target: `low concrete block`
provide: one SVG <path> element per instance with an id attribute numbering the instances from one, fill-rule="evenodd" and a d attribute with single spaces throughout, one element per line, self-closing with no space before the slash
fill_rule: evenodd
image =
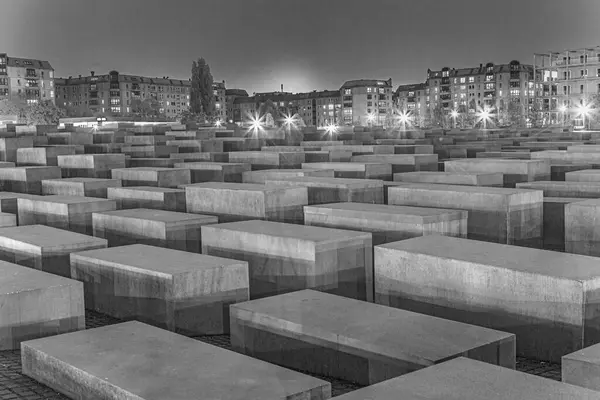
<path id="1" fill-rule="evenodd" d="M 333 170 L 335 178 L 366 179 L 371 179 L 392 180 L 392 165 L 379 162 L 352 162 L 341 162 L 319 163 L 302 163 L 302 169 L 308 169 Z M 378 155 L 377 157 L 382 157 Z"/>
<path id="2" fill-rule="evenodd" d="M 514 188 L 517 183 L 550 180 L 550 162 L 547 160 L 527 160 L 505 159 L 476 158 L 470 159 L 450 161 L 445 161 L 445 172 L 467 173 L 480 172 L 490 173 L 491 172 L 499 172 L 503 174 L 504 182 L 504 187 Z"/>
<path id="3" fill-rule="evenodd" d="M 91 249 L 106 248 L 108 244 L 106 240 L 59 229 L 43 225 L 29 225 L 17 227 L 0 228 L 0 260 L 21 265 L 54 274 L 70 278 L 70 270 L 69 253 Z"/>
<path id="4" fill-rule="evenodd" d="M 58 166 L 62 168 L 63 177 L 67 178 L 82 177 L 111 179 L 111 170 L 118 168 L 125 168 L 125 154 L 77 154 L 79 155 L 58 156 Z"/>
<path id="5" fill-rule="evenodd" d="M 571 202 L 565 205 L 564 210 L 565 240 L 565 251 L 569 253 L 589 255 L 592 256 L 600 256 L 600 229 L 597 225 L 596 222 L 600 216 L 600 199 L 591 199 L 587 200 L 579 199 L 584 201 Z"/>
<path id="6" fill-rule="evenodd" d="M 0 261 L 0 306 L 0 350 L 19 350 L 21 342 L 42 337 L 70 332 L 85 328 L 85 318 L 83 290 L 83 284 L 77 281 L 61 277 L 3 261 Z"/>
<path id="7" fill-rule="evenodd" d="M 586 199 L 577 198 L 545 197 L 544 200 L 543 219 L 544 219 L 543 225 L 544 249 L 565 252 L 565 207 L 569 204 L 575 202 L 583 201 Z"/>
<path id="8" fill-rule="evenodd" d="M 86 308 L 124 320 L 133 319 L 189 336 L 223 334 L 229 332 L 229 305 L 249 299 L 248 278 L 248 264 L 245 262 L 139 244 L 135 244 L 106 249 L 85 251 L 71 254 L 71 272 L 73 279 L 83 282 Z"/>
<path id="9" fill-rule="evenodd" d="M 107 189 L 110 187 L 121 187 L 121 181 L 117 179 L 89 178 L 65 178 L 61 179 L 42 180 L 42 195 L 73 196 L 107 198 Z"/>
<path id="10" fill-rule="evenodd" d="M 372 234 L 373 245 L 397 241 L 419 236 L 436 234 L 459 237 L 467 237 L 467 211 L 429 208 L 343 202 L 329 204 L 309 206 L 304 207 L 305 225 L 318 226 L 367 232 Z"/>
<path id="11" fill-rule="evenodd" d="M 0 212 L 0 227 L 10 227 L 17 226 L 17 215 L 5 212 Z"/>
<path id="12" fill-rule="evenodd" d="M 171 153 L 178 153 L 178 146 L 156 145 L 125 145 L 120 149 L 123 154 L 131 156 L 133 158 L 169 158 Z"/>
<path id="13" fill-rule="evenodd" d="M 227 222 L 254 219 L 264 219 L 270 221 L 297 223 L 303 223 L 303 206 L 308 205 L 308 195 L 306 187 L 269 187 L 264 185 L 215 182 L 207 182 L 185 186 L 187 212 L 218 216 L 220 222 Z"/>
<path id="14" fill-rule="evenodd" d="M 250 298 L 260 298 L 302 289 L 311 288 L 358 299 L 372 301 L 373 297 L 372 264 L 372 243 L 371 234 L 344 230 L 254 220 L 240 222 L 212 225 L 203 225 L 202 230 L 202 253 L 222 257 L 242 260 L 249 262 L 250 284 Z"/>
<path id="15" fill-rule="evenodd" d="M 411 172 L 397 173 L 393 175 L 394 181 L 401 182 L 424 183 L 459 185 L 476 186 L 503 187 L 503 173 L 467 173 L 445 172 L 421 171 L 417 172 Z"/>
<path id="16" fill-rule="evenodd" d="M 370 385 L 434 365 L 440 362 L 463 356 L 514 369 L 515 365 L 515 335 L 429 316 L 311 290 L 300 290 L 292 293 L 230 305 L 232 347 L 244 354 L 279 365 L 319 375 Z"/>
<path id="17" fill-rule="evenodd" d="M 61 169 L 57 167 L 16 167 L 12 168 L 0 168 L 0 190 L 8 192 L 16 192 L 36 195 L 40 195 L 42 192 L 42 180 L 49 179 L 57 179 L 61 178 Z"/>
<path id="18" fill-rule="evenodd" d="M 229 152 L 229 161 L 233 163 L 243 163 L 250 164 L 253 171 L 259 170 L 279 168 L 286 169 L 298 169 L 305 161 L 305 155 L 301 152 L 272 152 L 250 151 Z"/>
<path id="19" fill-rule="evenodd" d="M 600 182 L 555 181 L 541 181 L 537 182 L 521 183 L 517 184 L 517 188 L 521 189 L 536 190 L 542 190 L 545 197 L 560 197 L 583 198 L 600 198 Z"/>
<path id="20" fill-rule="evenodd" d="M 561 364 L 562 382 L 569 384 L 578 386 L 597 391 L 600 391 L 600 344 L 595 344 L 562 357 Z"/>
<path id="21" fill-rule="evenodd" d="M 412 155 L 406 154 L 384 155 L 378 154 L 376 155 L 371 155 L 353 156 L 351 162 L 382 163 L 391 165 L 392 173 L 410 172 L 419 171 L 437 171 L 438 154 L 418 154 Z M 381 179 L 385 179 L 382 177 L 371 177 L 369 178 Z"/>
<path id="22" fill-rule="evenodd" d="M 600 275 L 597 258 L 585 256 L 432 235 L 376 246 L 374 251 L 375 263 L 375 298 L 377 303 L 517 334 L 517 355 L 540 360 L 558 362 L 563 355 L 600 341 L 600 327 L 596 316 L 600 311 L 600 302 L 597 297 Z"/>
<path id="23" fill-rule="evenodd" d="M 109 247 L 128 245 L 137 243 L 197 253 L 201 252 L 201 225 L 218 223 L 218 217 L 183 213 L 170 211 L 139 208 L 105 212 L 95 212 L 92 217 L 93 231 L 93 236 L 107 239 Z"/>
<path id="24" fill-rule="evenodd" d="M 384 182 L 380 180 L 362 179 L 332 178 L 309 176 L 311 177 L 292 177 L 281 180 L 269 179 L 265 182 L 267 186 L 274 187 L 306 187 L 308 191 L 308 205 L 343 202 L 353 202 L 379 204 L 384 203 Z"/>
<path id="25" fill-rule="evenodd" d="M 76 155 L 75 150 L 68 147 L 59 146 L 55 147 L 18 148 L 16 152 L 16 162 L 18 166 L 58 166 L 58 155 Z"/>
<path id="26" fill-rule="evenodd" d="M 330 398 L 331 387 L 328 382 L 277 366 L 136 321 L 122 323 L 23 343 L 21 355 L 24 374 L 71 398 L 114 398 L 149 400 L 156 399 L 187 400 L 200 394 L 202 398 L 211 399 L 246 400 L 250 398 L 269 400 L 291 399 L 324 400 Z"/>
<path id="27" fill-rule="evenodd" d="M 126 160 L 126 164 L 127 168 L 148 167 L 153 168 L 173 168 L 175 164 L 175 160 L 171 158 L 130 158 Z"/>
<path id="28" fill-rule="evenodd" d="M 243 180 L 243 173 L 251 170 L 250 164 L 238 163 L 197 162 L 187 162 L 185 163 L 176 163 L 175 168 L 189 169 L 191 174 L 191 183 L 216 182 L 228 182 L 241 183 Z"/>
<path id="29" fill-rule="evenodd" d="M 244 172 L 242 177 L 243 183 L 249 183 L 264 184 L 270 180 L 282 180 L 293 177 L 303 177 L 312 176 L 333 178 L 334 174 L 333 170 L 289 169 L 268 169 L 270 170 L 252 171 Z"/>
<path id="30" fill-rule="evenodd" d="M 593 168 L 591 164 L 578 164 L 556 163 L 551 163 L 551 181 L 565 181 L 566 173 L 576 171 L 584 170 Z"/>
<path id="31" fill-rule="evenodd" d="M 170 188 L 176 188 L 180 185 L 191 184 L 191 178 L 190 170 L 182 168 L 160 168 L 140 167 L 138 168 L 120 168 L 112 170 L 112 178 L 121 180 L 123 186 L 152 186 Z"/>
<path id="32" fill-rule="evenodd" d="M 570 182 L 593 182 L 600 183 L 600 170 L 596 169 L 587 169 L 583 170 L 573 171 L 565 173 L 565 181 Z"/>
<path id="33" fill-rule="evenodd" d="M 147 186 L 139 186 L 135 187 L 115 188 L 107 188 L 107 198 L 117 201 L 117 209 L 125 209 L 144 208 L 183 212 L 186 212 L 185 190 L 181 189 L 162 188 Z"/>
<path id="34" fill-rule="evenodd" d="M 23 148 L 33 148 L 33 137 L 29 136 L 22 136 L 24 137 L 4 138 L 0 138 L 0 161 L 17 162 L 17 153 L 18 149 Z"/>

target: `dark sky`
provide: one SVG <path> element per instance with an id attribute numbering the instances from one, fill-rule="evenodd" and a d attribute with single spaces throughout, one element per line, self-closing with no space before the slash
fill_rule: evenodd
<path id="1" fill-rule="evenodd" d="M 427 68 L 475 66 L 485 62 L 506 63 L 514 59 L 531 64 L 534 52 L 600 45 L 600 0 L 96 0 L 0 0 L 0 51 L 16 56 L 49 60 L 59 76 L 89 75 L 90 69 L 102 74 L 114 69 L 122 73 L 189 79 L 192 59 L 204 57 L 210 65 L 215 80 L 225 80 L 228 88 L 245 88 L 248 92 L 275 91 L 284 83 L 284 90 L 293 92 L 339 88 L 345 80 L 365 78 L 383 79 L 392 78 L 394 85 L 423 81 Z"/>

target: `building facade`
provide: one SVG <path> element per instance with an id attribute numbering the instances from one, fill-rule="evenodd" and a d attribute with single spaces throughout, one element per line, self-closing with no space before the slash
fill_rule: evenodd
<path id="1" fill-rule="evenodd" d="M 582 106 L 586 106 L 593 102 L 600 93 L 600 46 L 534 54 L 536 101 L 543 120 L 551 124 L 572 124 L 576 127 L 584 127 L 584 116 L 581 110 Z"/>
<path id="2" fill-rule="evenodd" d="M 48 61 L 10 57 L 5 53 L 0 53 L 0 100 L 8 100 L 20 106 L 35 104 L 48 101 L 54 103 L 55 101 L 55 93 L 54 70 Z"/>
<path id="3" fill-rule="evenodd" d="M 216 120 L 223 122 L 227 122 L 227 111 L 226 94 L 225 81 L 220 82 L 213 82 L 213 94 L 215 97 L 215 105 L 214 116 Z"/>
<path id="4" fill-rule="evenodd" d="M 392 78 L 386 80 L 369 80 L 365 79 L 348 81 L 344 83 L 340 89 L 343 106 L 343 125 L 384 125 L 388 116 L 392 114 Z"/>
<path id="5" fill-rule="evenodd" d="M 413 113 L 411 114 L 422 113 L 426 108 L 426 83 L 417 83 L 419 84 L 399 85 L 395 92 L 393 99 L 399 110 L 404 113 Z"/>
<path id="6" fill-rule="evenodd" d="M 234 102 L 236 98 L 247 98 L 248 94 L 246 90 L 240 89 L 226 89 L 225 94 L 226 110 L 226 114 L 227 122 L 233 123 L 235 119 L 234 112 Z"/>
<path id="7" fill-rule="evenodd" d="M 69 117 L 87 117 L 99 114 L 105 114 L 119 116 L 127 116 L 135 113 L 138 106 L 143 102 L 158 106 L 158 111 L 169 119 L 174 119 L 182 112 L 189 108 L 191 83 L 187 80 L 177 80 L 166 77 L 156 78 L 119 74 L 116 70 L 104 75 L 96 75 L 93 70 L 88 77 L 80 77 L 59 78 L 55 79 L 56 91 L 56 104 L 66 110 Z"/>

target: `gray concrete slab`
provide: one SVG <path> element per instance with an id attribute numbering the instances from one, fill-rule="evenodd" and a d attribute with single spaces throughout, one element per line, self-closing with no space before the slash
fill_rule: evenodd
<path id="1" fill-rule="evenodd" d="M 582 198 L 600 198 L 600 182 L 553 181 L 541 181 L 537 182 L 520 183 L 516 187 L 520 189 L 539 190 L 543 191 L 545 197 L 559 197 Z"/>
<path id="2" fill-rule="evenodd" d="M 391 165 L 392 173 L 410 172 L 419 171 L 437 171 L 438 154 L 416 154 L 412 155 L 408 154 L 402 154 L 386 155 L 378 154 L 376 155 L 371 155 L 353 156 L 351 160 L 353 162 L 364 162 L 383 163 Z M 370 176 L 366 178 L 385 179 L 382 177 Z"/>
<path id="3" fill-rule="evenodd" d="M 325 170 L 311 169 L 269 169 L 265 170 L 243 172 L 242 179 L 244 183 L 264 184 L 270 180 L 284 180 L 291 177 L 309 177 L 313 176 L 320 177 L 325 177 L 334 178 L 334 171 L 326 169 Z"/>
<path id="4" fill-rule="evenodd" d="M 58 179 L 42 180 L 42 195 L 49 195 L 72 196 L 90 197 L 107 198 L 107 189 L 110 187 L 121 187 L 122 185 L 120 179 L 86 178 L 80 177 L 78 178 L 68 178 Z"/>
<path id="5" fill-rule="evenodd" d="M 229 153 L 229 161 L 233 163 L 243 163 L 250 164 L 253 171 L 257 170 L 272 169 L 276 168 L 285 169 L 297 169 L 301 167 L 301 164 L 305 162 L 305 155 L 301 152 L 273 152 L 251 151 L 238 151 Z"/>
<path id="6" fill-rule="evenodd" d="M 206 162 L 188 162 L 184 163 L 176 163 L 173 167 L 179 168 L 189 169 L 191 173 L 191 183 L 200 183 L 213 181 L 216 182 L 235 182 L 239 183 L 243 182 L 243 174 L 246 172 L 252 170 L 250 164 L 244 163 L 228 163 Z"/>
<path id="7" fill-rule="evenodd" d="M 568 204 L 576 202 L 585 201 L 585 199 L 579 198 L 545 197 L 544 202 L 543 216 L 544 220 L 543 231 L 544 244 L 543 248 L 546 250 L 565 251 L 565 208 Z"/>
<path id="8" fill-rule="evenodd" d="M 469 173 L 447 172 L 421 171 L 411 172 L 397 173 L 393 175 L 394 181 L 401 182 L 424 183 L 446 184 L 455 185 L 480 186 L 503 187 L 503 174 L 498 172 L 492 173 L 471 172 Z"/>
<path id="9" fill-rule="evenodd" d="M 146 208 L 155 209 L 161 209 L 169 211 L 186 212 L 185 190 L 147 186 L 134 186 L 136 187 L 107 188 L 107 198 L 116 200 L 118 209 Z"/>
<path id="10" fill-rule="evenodd" d="M 18 166 L 58 166 L 58 155 L 76 155 L 75 149 L 69 147 L 57 146 L 55 147 L 42 147 L 20 148 L 16 150 L 16 162 Z"/>
<path id="11" fill-rule="evenodd" d="M 61 178 L 61 170 L 59 167 L 51 166 L 49 167 L 28 167 L 0 168 L 0 190 L 8 192 L 16 192 L 36 195 L 40 195 L 42 192 L 41 181 L 45 179 L 56 179 Z"/>
<path id="12" fill-rule="evenodd" d="M 596 223 L 597 220 L 600 215 L 600 199 L 579 199 L 584 201 L 572 202 L 564 206 L 565 240 L 565 251 L 569 253 L 589 255 L 598 257 L 600 254 L 600 231 Z"/>
<path id="13" fill-rule="evenodd" d="M 493 173 L 503 173 L 504 187 L 515 187 L 516 183 L 549 180 L 551 175 L 550 168 L 550 164 L 548 160 L 528 160 L 479 158 L 471 159 L 449 161 L 445 161 L 445 172 L 466 173 L 480 172 Z"/>
<path id="14" fill-rule="evenodd" d="M 111 171 L 117 168 L 125 168 L 125 154 L 79 154 L 77 155 L 57 156 L 58 165 L 62 169 L 63 177 L 67 178 L 78 177 L 101 178 L 112 178 Z"/>
<path id="15" fill-rule="evenodd" d="M 152 186 L 170 188 L 176 188 L 177 186 L 191 183 L 191 174 L 189 169 L 183 168 L 170 168 L 148 167 L 140 167 L 136 168 L 117 168 L 112 170 L 112 179 L 117 179 L 121 180 L 124 187 L 133 186 Z"/>
<path id="16" fill-rule="evenodd" d="M 578 386 L 597 391 L 600 391 L 600 344 L 596 344 L 566 355 L 562 357 L 561 364 L 562 382 Z"/>
<path id="17" fill-rule="evenodd" d="M 373 179 L 392 180 L 392 168 L 390 164 L 380 162 L 362 162 L 340 162 L 318 163 L 302 163 L 302 169 L 329 169 L 334 171 L 334 176 L 337 178 L 362 179 Z"/>

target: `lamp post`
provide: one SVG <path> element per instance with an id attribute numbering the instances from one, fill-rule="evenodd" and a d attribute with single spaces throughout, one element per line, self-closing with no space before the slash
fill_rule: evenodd
<path id="1" fill-rule="evenodd" d="M 369 124 L 369 127 L 371 127 L 373 122 L 374 122 L 375 118 L 375 116 L 371 113 L 367 115 L 367 120 Z"/>
<path id="2" fill-rule="evenodd" d="M 459 114 L 456 110 L 452 110 L 451 113 L 451 115 L 453 119 L 453 129 L 456 129 L 456 120 Z"/>

